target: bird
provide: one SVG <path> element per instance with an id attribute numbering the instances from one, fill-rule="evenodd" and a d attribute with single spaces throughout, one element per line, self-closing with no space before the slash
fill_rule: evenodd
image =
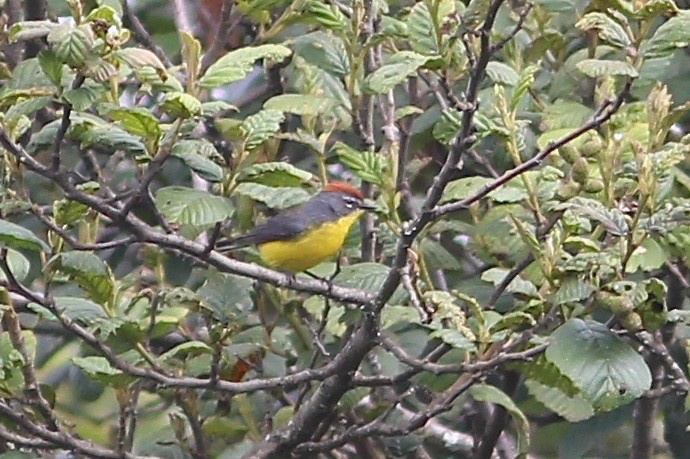
<path id="1" fill-rule="evenodd" d="M 291 273 L 307 272 L 311 268 L 331 258 L 339 252 L 351 227 L 365 211 L 374 210 L 375 206 L 366 203 L 360 190 L 347 182 L 334 181 L 327 184 L 316 194 L 302 204 L 282 211 L 255 227 L 245 234 L 218 244 L 221 251 L 255 245 L 261 258 L 269 267 Z"/>

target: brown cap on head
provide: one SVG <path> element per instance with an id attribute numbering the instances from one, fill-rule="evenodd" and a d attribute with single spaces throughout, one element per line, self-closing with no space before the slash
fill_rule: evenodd
<path id="1" fill-rule="evenodd" d="M 321 191 L 338 192 L 347 194 L 361 200 L 364 199 L 362 194 L 360 190 L 346 182 L 335 181 L 329 183 L 323 187 Z"/>

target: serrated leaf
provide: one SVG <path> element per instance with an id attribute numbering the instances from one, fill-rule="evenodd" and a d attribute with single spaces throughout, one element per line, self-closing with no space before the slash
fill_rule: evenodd
<path id="1" fill-rule="evenodd" d="M 56 224 L 61 226 L 65 225 L 69 225 L 81 220 L 85 217 L 89 209 L 89 207 L 82 203 L 65 199 L 53 201 L 53 214 Z"/>
<path id="2" fill-rule="evenodd" d="M 80 251 L 62 252 L 52 260 L 50 264 L 55 263 L 55 267 L 60 271 L 68 275 L 68 277 L 87 293 L 89 298 L 100 304 L 104 304 L 110 301 L 115 287 L 112 273 L 109 267 L 106 263 L 93 253 Z"/>
<path id="3" fill-rule="evenodd" d="M 212 182 L 218 182 L 222 181 L 224 174 L 223 168 L 210 158 L 220 157 L 220 155 L 214 146 L 208 141 L 204 139 L 189 139 L 177 142 L 172 150 L 171 155 L 179 158 L 192 170 L 205 180 Z"/>
<path id="4" fill-rule="evenodd" d="M 205 282 L 197 292 L 198 298 L 202 301 L 203 305 L 211 310 L 218 319 L 225 322 L 230 321 L 241 321 L 246 320 L 246 316 L 253 309 L 253 302 L 251 296 L 254 281 L 250 278 L 224 273 L 213 272 L 207 277 Z"/>
<path id="5" fill-rule="evenodd" d="M 47 40 L 52 45 L 57 59 L 72 67 L 81 67 L 90 53 L 94 45 L 94 36 L 91 28 L 86 25 L 81 25 L 76 27 L 66 24 L 64 24 L 59 27 L 52 30 L 48 35 Z"/>
<path id="6" fill-rule="evenodd" d="M 22 21 L 12 24 L 9 30 L 8 39 L 10 42 L 14 42 L 24 40 L 30 40 L 45 37 L 53 30 L 61 26 L 60 25 L 51 21 L 45 20 L 40 20 L 38 21 Z"/>
<path id="7" fill-rule="evenodd" d="M 615 208 L 611 209 L 607 209 L 601 202 L 586 198 L 582 198 L 576 197 L 558 206 L 557 209 L 561 210 L 566 209 L 570 210 L 577 214 L 591 219 L 597 221 L 602 224 L 609 233 L 615 236 L 625 236 L 629 231 L 629 227 L 624 215 L 619 209 Z"/>
<path id="8" fill-rule="evenodd" d="M 639 74 L 637 70 L 631 65 L 626 62 L 618 61 L 595 59 L 584 59 L 576 64 L 576 67 L 584 74 L 592 78 L 596 78 L 606 76 L 611 76 L 622 75 L 632 77 L 637 77 Z"/>
<path id="9" fill-rule="evenodd" d="M 144 67 L 150 67 L 156 70 L 159 75 L 164 75 L 166 72 L 165 66 L 154 53 L 146 49 L 133 47 L 131 48 L 127 48 L 121 49 L 115 52 L 116 56 L 130 67 L 133 69 L 140 69 Z"/>
<path id="10" fill-rule="evenodd" d="M 0 242 L 9 247 L 17 249 L 23 248 L 26 249 L 48 252 L 50 250 L 46 243 L 41 240 L 33 233 L 29 230 L 21 226 L 5 220 L 0 220 Z"/>
<path id="11" fill-rule="evenodd" d="M 519 276 L 516 276 L 510 283 L 506 289 L 509 293 L 519 294 L 531 297 L 534 297 L 538 296 L 536 286 L 531 282 L 523 279 Z M 494 285 L 498 285 L 506 276 L 510 270 L 499 268 L 490 268 L 482 273 L 481 279 Z"/>
<path id="12" fill-rule="evenodd" d="M 545 356 L 551 362 L 581 390 L 581 396 L 591 403 L 597 411 L 608 411 L 628 403 L 642 395 L 651 385 L 651 373 L 644 360 L 628 343 L 609 330 L 605 325 L 591 320 L 571 319 L 553 332 L 551 336 L 552 342 L 546 350 Z"/>
<path id="13" fill-rule="evenodd" d="M 104 357 L 94 356 L 89 357 L 72 357 L 72 363 L 76 366 L 83 370 L 88 376 L 96 381 L 109 386 L 118 388 L 122 388 L 127 386 L 137 379 L 111 366 L 109 362 Z"/>
<path id="14" fill-rule="evenodd" d="M 371 262 L 365 262 L 341 267 L 340 273 L 334 278 L 334 284 L 340 285 L 346 287 L 356 289 L 373 294 L 377 293 L 389 273 L 390 268 L 383 264 Z M 404 304 L 407 294 L 399 287 L 389 300 L 389 304 Z"/>
<path id="15" fill-rule="evenodd" d="M 312 180 L 313 176 L 310 172 L 305 171 L 285 162 L 271 162 L 256 164 L 248 167 L 241 170 L 236 179 L 239 182 L 252 182 L 274 187 L 294 187 L 302 185 Z"/>
<path id="16" fill-rule="evenodd" d="M 433 331 L 429 335 L 429 339 L 436 338 L 440 339 L 445 343 L 454 348 L 468 351 L 472 351 L 476 350 L 476 344 L 458 330 L 448 329 L 438 329 Z"/>
<path id="17" fill-rule="evenodd" d="M 185 342 L 176 346 L 162 354 L 158 358 L 159 360 L 164 362 L 182 355 L 183 356 L 205 354 L 213 354 L 213 349 L 208 345 L 200 341 L 188 341 L 190 342 Z"/>
<path id="18" fill-rule="evenodd" d="M 56 87 L 61 87 L 64 64 L 60 61 L 52 50 L 43 50 L 38 54 L 37 58 L 42 71 Z"/>
<path id="19" fill-rule="evenodd" d="M 588 282 L 577 277 L 569 277 L 564 280 L 558 290 L 554 293 L 550 295 L 548 299 L 551 304 L 556 305 L 579 302 L 588 298 L 596 290 L 595 286 Z"/>
<path id="20" fill-rule="evenodd" d="M 413 50 L 426 55 L 433 54 L 440 54 L 445 43 L 445 38 L 451 30 L 449 28 L 445 33 L 437 34 L 435 23 L 442 29 L 445 24 L 446 18 L 455 11 L 455 2 L 446 0 L 433 3 L 436 17 L 433 17 L 428 4 L 425 2 L 418 2 L 414 4 L 407 17 L 405 23 L 409 38 L 409 43 Z M 442 43 L 437 42 L 439 37 Z"/>
<path id="21" fill-rule="evenodd" d="M 79 321 L 83 323 L 90 324 L 99 319 L 106 319 L 107 315 L 101 306 L 87 299 L 78 297 L 61 296 L 54 299 L 56 309 L 69 319 Z M 54 321 L 58 320 L 53 313 L 36 303 L 31 303 L 27 306 L 39 315 L 44 319 Z"/>
<path id="22" fill-rule="evenodd" d="M 395 110 L 395 120 L 399 120 L 408 116 L 414 115 L 418 115 L 424 113 L 422 109 L 416 106 L 410 105 L 406 105 Z"/>
<path id="23" fill-rule="evenodd" d="M 382 155 L 375 152 L 361 152 L 341 142 L 336 142 L 331 149 L 337 154 L 339 160 L 358 177 L 362 180 L 379 186 L 383 185 L 383 166 Z"/>
<path id="24" fill-rule="evenodd" d="M 235 188 L 235 193 L 245 196 L 262 203 L 268 207 L 274 209 L 283 209 L 295 206 L 305 202 L 309 199 L 310 194 L 302 188 L 292 187 L 273 187 L 257 183 L 245 182 L 240 184 Z"/>
<path id="25" fill-rule="evenodd" d="M 240 127 L 245 139 L 244 145 L 246 150 L 251 150 L 256 148 L 262 144 L 280 130 L 280 125 L 285 118 L 282 112 L 274 110 L 262 110 L 255 114 L 249 116 L 241 123 Z"/>
<path id="26" fill-rule="evenodd" d="M 281 45 L 268 44 L 257 46 L 249 46 L 237 49 L 226 54 L 209 67 L 199 81 L 199 86 L 204 89 L 210 89 L 243 79 L 252 69 L 256 60 L 263 59 L 274 61 L 281 61 L 291 55 L 292 51 L 288 48 Z"/>
<path id="27" fill-rule="evenodd" d="M 108 147 L 114 150 L 126 150 L 135 153 L 146 153 L 146 148 L 140 139 L 104 120 L 96 120 L 92 118 L 84 118 L 78 119 L 73 116 L 72 129 L 69 135 L 78 139 L 82 148 L 98 144 Z"/>
<path id="28" fill-rule="evenodd" d="M 399 84 L 403 82 L 419 68 L 425 64 L 430 58 L 413 52 L 405 51 L 400 51 L 394 57 L 396 62 L 383 65 L 371 74 L 366 77 L 363 84 L 366 89 L 374 93 L 384 93 L 389 91 Z"/>
<path id="29" fill-rule="evenodd" d="M 686 47 L 690 42 L 690 11 L 686 10 L 680 10 L 678 14 L 665 22 L 655 31 L 652 38 L 643 42 L 641 49 L 645 59 L 660 58 L 670 56 L 675 50 Z"/>
<path id="30" fill-rule="evenodd" d="M 471 386 L 468 392 L 472 398 L 478 401 L 493 403 L 502 407 L 509 413 L 515 422 L 517 433 L 518 451 L 525 456 L 529 451 L 530 437 L 529 423 L 526 417 L 511 398 L 505 393 L 494 386 L 482 383 Z"/>
<path id="31" fill-rule="evenodd" d="M 282 94 L 269 99 L 264 103 L 263 108 L 267 110 L 272 110 L 299 115 L 315 116 L 329 111 L 336 105 L 336 101 L 328 96 L 324 96 L 301 94 Z"/>
<path id="32" fill-rule="evenodd" d="M 292 46 L 296 55 L 304 59 L 305 61 L 319 69 L 327 72 L 328 74 L 342 76 L 348 74 L 350 68 L 350 64 L 344 44 L 341 38 L 327 34 L 321 31 L 311 33 L 292 39 Z"/>
<path id="33" fill-rule="evenodd" d="M 515 86 L 520 80 L 520 75 L 511 67 L 503 63 L 496 61 L 488 62 L 486 69 L 487 76 L 495 83 L 511 86 Z"/>
<path id="34" fill-rule="evenodd" d="M 120 122 L 125 130 L 131 134 L 139 136 L 144 138 L 157 140 L 161 134 L 161 130 L 158 119 L 154 117 L 152 113 L 148 110 L 143 108 L 130 108 L 126 109 L 118 109 L 108 112 L 108 115 L 112 120 Z"/>
<path id="35" fill-rule="evenodd" d="M 577 394 L 570 396 L 565 393 L 558 388 L 545 385 L 533 379 L 526 379 L 525 385 L 532 396 L 539 402 L 547 408 L 572 423 L 576 423 L 594 416 L 595 413 L 592 404 Z"/>
<path id="36" fill-rule="evenodd" d="M 169 92 L 166 96 L 161 108 L 170 115 L 174 117 L 184 118 L 188 118 L 201 114 L 202 103 L 195 97 L 189 94 L 180 92 Z"/>
<path id="37" fill-rule="evenodd" d="M 92 105 L 103 93 L 102 88 L 89 85 L 83 85 L 82 87 L 65 90 L 62 96 L 72 107 L 75 111 L 87 111 Z"/>
<path id="38" fill-rule="evenodd" d="M 160 188 L 155 194 L 155 204 L 159 211 L 170 221 L 178 224 L 199 227 L 211 225 L 229 219 L 235 210 L 229 199 L 200 190 L 178 186 Z"/>
<path id="39" fill-rule="evenodd" d="M 584 31 L 593 30 L 597 33 L 600 39 L 605 42 L 619 48 L 624 48 L 631 45 L 631 40 L 622 25 L 606 14 L 601 12 L 590 12 L 585 15 L 577 22 L 575 26 Z"/>
<path id="40" fill-rule="evenodd" d="M 441 116 L 434 126 L 432 133 L 435 139 L 448 146 L 457 135 L 461 126 L 462 117 L 462 113 L 455 109 L 450 108 L 442 111 Z"/>

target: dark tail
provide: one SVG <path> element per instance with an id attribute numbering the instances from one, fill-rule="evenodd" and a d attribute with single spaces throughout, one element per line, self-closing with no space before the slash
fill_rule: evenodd
<path id="1" fill-rule="evenodd" d="M 232 250 L 255 244 L 254 243 L 255 236 L 251 235 L 246 235 L 235 238 L 223 238 L 218 241 L 215 246 L 215 250 L 223 252 Z"/>

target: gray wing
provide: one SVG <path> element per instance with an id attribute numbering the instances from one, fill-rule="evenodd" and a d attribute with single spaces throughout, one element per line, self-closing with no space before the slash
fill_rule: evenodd
<path id="1" fill-rule="evenodd" d="M 310 227 L 317 226 L 338 217 L 338 213 L 334 208 L 332 201 L 334 197 L 329 193 L 321 193 L 314 196 L 302 205 L 284 210 L 254 228 L 244 235 L 230 241 L 231 247 L 238 247 L 261 244 L 275 241 L 292 239 L 304 232 Z"/>

